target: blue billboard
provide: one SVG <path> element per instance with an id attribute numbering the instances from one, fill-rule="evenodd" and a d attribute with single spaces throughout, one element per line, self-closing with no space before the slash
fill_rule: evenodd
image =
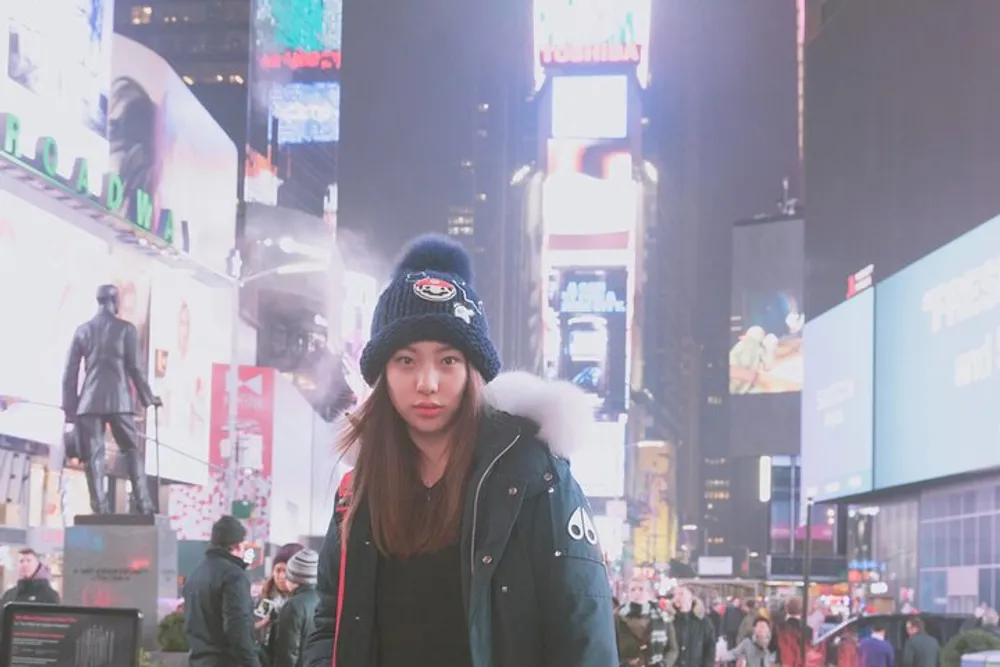
<path id="1" fill-rule="evenodd" d="M 875 485 L 879 489 L 1000 466 L 1000 220 L 998 216 L 879 284 L 876 310 Z"/>
<path id="2" fill-rule="evenodd" d="M 873 487 L 873 437 L 875 292 L 869 289 L 806 324 L 804 330 L 804 379 L 802 395 L 802 478 L 806 496 L 820 502 L 871 491 Z"/>

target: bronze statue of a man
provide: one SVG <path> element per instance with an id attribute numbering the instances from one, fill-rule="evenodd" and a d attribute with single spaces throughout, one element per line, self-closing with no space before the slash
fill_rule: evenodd
<path id="1" fill-rule="evenodd" d="M 119 291 L 114 285 L 101 285 L 97 292 L 98 312 L 92 319 L 78 327 L 73 338 L 63 377 L 62 406 L 67 423 L 73 423 L 80 454 L 84 464 L 92 511 L 96 514 L 111 514 L 106 492 L 105 428 L 109 428 L 122 453 L 130 479 L 135 506 L 141 514 L 152 514 L 155 510 L 147 485 L 144 457 L 139 446 L 141 438 L 135 420 L 136 413 L 129 382 L 134 385 L 143 408 L 162 405 L 161 400 L 153 394 L 138 360 L 138 332 L 133 324 L 119 317 Z M 81 387 L 79 379 L 81 361 L 84 365 L 84 378 Z"/>

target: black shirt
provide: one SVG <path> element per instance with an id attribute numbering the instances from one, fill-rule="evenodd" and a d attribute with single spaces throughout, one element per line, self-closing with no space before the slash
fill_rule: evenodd
<path id="1" fill-rule="evenodd" d="M 471 667 L 472 663 L 462 589 L 460 550 L 457 542 L 439 552 L 415 556 L 405 560 L 379 555 L 376 588 L 376 630 L 378 667 Z"/>

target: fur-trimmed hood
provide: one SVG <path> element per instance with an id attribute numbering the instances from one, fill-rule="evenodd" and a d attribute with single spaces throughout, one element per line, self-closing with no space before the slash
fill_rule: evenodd
<path id="1" fill-rule="evenodd" d="M 568 459 L 577 451 L 585 446 L 592 433 L 593 408 L 587 395 L 577 386 L 565 381 L 550 381 L 522 371 L 501 373 L 487 387 L 486 400 L 492 408 L 532 422 L 539 427 L 538 438 L 547 444 L 551 453 L 561 458 Z"/>
<path id="2" fill-rule="evenodd" d="M 698 597 L 694 597 L 692 607 L 692 612 L 695 617 L 699 619 L 704 619 L 706 615 L 706 609 L 704 603 Z M 672 603 L 667 608 L 671 621 L 677 612 L 678 613 L 676 608 Z"/>
<path id="3" fill-rule="evenodd" d="M 524 371 L 514 371 L 500 374 L 486 386 L 485 399 L 490 408 L 530 421 L 538 427 L 538 439 L 545 443 L 553 455 L 566 459 L 585 446 L 592 435 L 593 407 L 586 393 L 578 387 L 567 381 L 550 381 Z M 342 460 L 353 467 L 357 459 L 357 444 L 344 454 Z"/>

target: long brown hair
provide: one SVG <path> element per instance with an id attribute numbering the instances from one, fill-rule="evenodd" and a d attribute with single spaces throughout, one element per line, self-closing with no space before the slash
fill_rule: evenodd
<path id="1" fill-rule="evenodd" d="M 429 496 L 419 473 L 419 452 L 410 437 L 405 423 L 392 404 L 384 374 L 380 377 L 368 398 L 346 421 L 345 428 L 337 447 L 343 452 L 353 446 L 359 449 L 354 475 L 354 497 L 343 526 L 345 533 L 349 531 L 357 508 L 363 499 L 368 501 L 374 541 L 381 554 L 405 559 L 415 555 L 436 552 L 454 543 L 460 535 L 465 487 L 473 462 L 479 421 L 484 408 L 482 376 L 470 366 L 461 404 L 452 427 L 452 447 L 444 475 Z"/>

